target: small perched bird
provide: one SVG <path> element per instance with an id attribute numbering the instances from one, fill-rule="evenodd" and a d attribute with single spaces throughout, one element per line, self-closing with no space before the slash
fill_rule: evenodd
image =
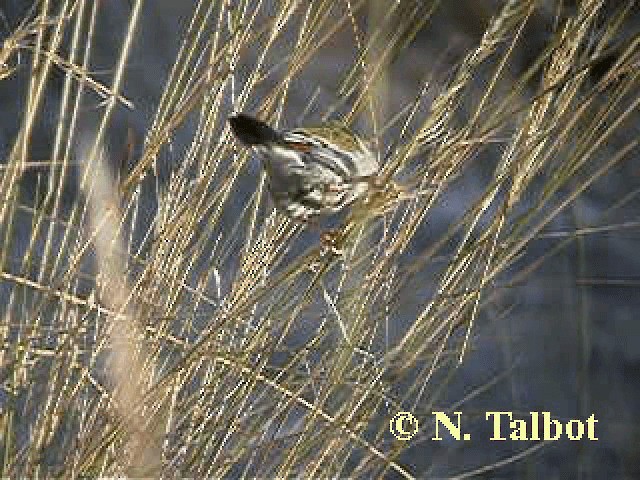
<path id="1" fill-rule="evenodd" d="M 268 179 L 268 187 L 276 207 L 294 220 L 305 222 L 312 218 L 339 212 L 375 188 L 379 166 L 375 156 L 365 142 L 341 124 L 333 123 L 314 128 L 301 128 L 280 131 L 255 118 L 242 113 L 228 119 L 234 134 L 246 146 L 253 147 L 260 156 Z"/>

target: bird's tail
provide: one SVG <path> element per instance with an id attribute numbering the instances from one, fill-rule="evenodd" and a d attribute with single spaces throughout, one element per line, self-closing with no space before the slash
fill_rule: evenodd
<path id="1" fill-rule="evenodd" d="M 235 136 L 244 144 L 248 146 L 261 145 L 266 145 L 272 143 L 277 143 L 280 139 L 280 134 L 274 129 L 265 123 L 253 117 L 246 114 L 241 113 L 229 118 L 230 125 Z"/>

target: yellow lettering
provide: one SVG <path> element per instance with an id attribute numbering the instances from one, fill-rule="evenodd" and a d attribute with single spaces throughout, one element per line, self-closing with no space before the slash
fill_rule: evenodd
<path id="1" fill-rule="evenodd" d="M 595 419 L 595 414 L 593 414 L 586 420 L 587 426 L 587 436 L 589 440 L 598 440 L 598 439 L 595 435 L 595 423 L 599 422 Z"/>
<path id="2" fill-rule="evenodd" d="M 530 440 L 540 440 L 539 433 L 539 416 L 538 412 L 529 412 L 531 416 L 531 435 Z"/>
<path id="3" fill-rule="evenodd" d="M 501 437 L 500 415 L 507 415 L 511 421 L 512 415 L 510 412 L 486 412 L 486 420 L 489 420 L 490 417 L 493 417 L 493 435 L 490 439 L 491 441 L 500 440 L 506 440 L 506 437 Z"/>
<path id="4" fill-rule="evenodd" d="M 431 412 L 435 417 L 435 437 L 432 438 L 432 440 L 443 440 L 439 435 L 439 428 L 440 422 L 456 440 L 460 440 L 461 431 L 460 433 L 461 412 L 453 412 L 457 417 L 457 425 L 453 423 L 446 413 L 442 412 Z"/>
<path id="5" fill-rule="evenodd" d="M 543 418 L 543 430 L 544 440 L 558 440 L 562 434 L 563 428 L 562 424 L 557 420 L 551 419 L 551 415 L 550 412 L 542 412 Z M 552 425 L 553 427 L 553 436 L 552 433 Z"/>
<path id="6" fill-rule="evenodd" d="M 584 426 L 582 421 L 578 420 L 572 420 L 567 423 L 566 430 L 567 435 L 570 440 L 580 440 L 584 433 Z M 574 430 L 572 425 L 577 425 L 577 433 L 574 434 Z"/>
<path id="7" fill-rule="evenodd" d="M 527 440 L 527 435 L 526 422 L 523 420 L 517 419 L 510 422 L 510 427 L 512 430 L 510 436 L 511 440 Z"/>

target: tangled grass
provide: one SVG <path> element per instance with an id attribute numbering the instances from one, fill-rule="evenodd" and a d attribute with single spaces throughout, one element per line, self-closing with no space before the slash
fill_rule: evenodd
<path id="1" fill-rule="evenodd" d="M 432 434 L 427 412 L 471 348 L 477 318 L 506 291 L 496 285 L 523 283 L 546 258 L 537 258 L 513 268 L 528 246 L 558 214 L 615 165 L 637 154 L 637 138 L 609 153 L 607 144 L 638 115 L 637 37 L 626 44 L 604 74 L 593 80 L 592 67 L 614 46 L 633 1 L 612 12 L 607 22 L 597 22 L 605 1 L 588 0 L 557 26 L 539 57 L 514 79 L 509 64 L 537 1 L 507 1 L 491 19 L 478 45 L 461 59 L 450 78 L 435 93 L 427 80 L 413 101 L 394 113 L 385 101 L 393 87 L 387 73 L 438 8 L 438 3 L 311 0 L 195 2 L 187 30 L 174 40 L 181 43 L 140 149 L 128 148 L 124 163 L 105 145 L 117 111 L 137 108 L 123 88 L 144 2 L 134 0 L 116 64 L 108 80 L 92 72 L 93 35 L 100 20 L 100 1 L 41 1 L 5 40 L 0 51 L 0 83 L 28 69 L 20 94 L 26 98 L 18 133 L 0 171 L 1 295 L 3 299 L 1 369 L 2 476 L 131 476 L 370 477 L 394 472 L 408 479 L 415 474 L 403 453 Z M 226 120 L 232 111 L 251 110 L 276 125 L 288 118 L 337 118 L 366 130 L 378 147 L 384 177 L 412 187 L 415 196 L 384 204 L 383 213 L 355 205 L 343 229 L 341 256 L 324 251 L 315 236 L 275 212 L 265 191 L 264 175 L 247 179 L 251 156 L 232 139 Z M 347 32 L 352 40 L 351 66 L 335 73 L 341 79 L 333 103 L 312 106 L 287 118 L 290 91 L 334 36 Z M 490 166 L 491 180 L 444 232 L 425 241 L 425 231 L 437 206 L 463 175 L 475 168 L 481 153 L 499 142 L 499 158 Z M 48 161 L 38 163 L 29 152 L 50 91 L 59 96 Z M 422 427 L 414 442 L 398 442 L 388 432 L 388 417 L 407 408 L 418 415 Z M 82 107 L 99 97 L 99 120 L 89 128 Z M 31 197 L 23 194 L 25 174 L 42 165 Z M 480 71 L 485 78 L 481 96 L 471 87 Z M 174 144 L 179 133 L 189 138 L 182 149 Z M 166 175 L 166 154 L 178 157 Z M 69 205 L 65 203 L 65 190 L 77 188 Z"/>

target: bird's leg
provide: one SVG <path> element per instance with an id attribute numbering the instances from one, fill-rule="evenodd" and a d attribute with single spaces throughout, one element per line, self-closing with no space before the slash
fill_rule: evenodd
<path id="1" fill-rule="evenodd" d="M 329 253 L 336 255 L 342 255 L 343 252 L 340 246 L 344 237 L 343 232 L 343 228 L 334 228 L 326 230 L 323 230 L 317 218 L 315 217 L 308 217 L 300 221 L 307 227 L 320 233 L 321 255 L 325 255 Z"/>

